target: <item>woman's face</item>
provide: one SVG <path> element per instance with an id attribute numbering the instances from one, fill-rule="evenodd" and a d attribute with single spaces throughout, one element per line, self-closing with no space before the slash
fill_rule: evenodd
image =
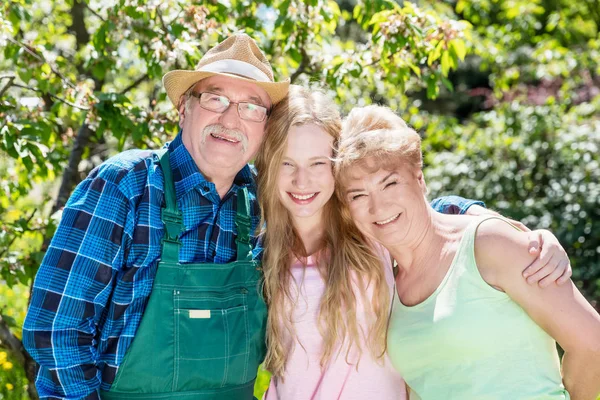
<path id="1" fill-rule="evenodd" d="M 278 180 L 279 194 L 283 204 L 290 212 L 297 224 L 310 219 L 321 218 L 323 208 L 333 194 L 334 188 L 334 181 L 331 158 L 332 154 L 333 138 L 315 123 L 292 127 L 288 134 L 287 148 L 280 168 Z"/>
<path id="2" fill-rule="evenodd" d="M 353 220 L 361 232 L 367 236 L 386 246 L 411 243 L 416 233 L 420 231 L 419 227 L 426 217 L 428 211 L 425 196 L 425 186 L 421 171 L 406 165 L 402 165 L 391 171 L 383 169 L 373 170 L 372 166 L 377 165 L 377 160 L 367 160 L 368 169 L 361 166 L 354 166 L 349 169 L 344 192 Z"/>

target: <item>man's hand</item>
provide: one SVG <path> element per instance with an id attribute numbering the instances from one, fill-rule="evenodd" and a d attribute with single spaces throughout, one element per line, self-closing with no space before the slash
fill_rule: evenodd
<path id="1" fill-rule="evenodd" d="M 519 221 L 503 217 L 497 212 L 478 205 L 472 205 L 466 212 L 467 215 L 478 216 L 498 216 L 504 218 L 523 231 L 529 232 L 529 253 L 538 257 L 523 272 L 523 276 L 529 284 L 533 284 L 537 283 L 541 287 L 546 287 L 555 281 L 557 285 L 561 285 L 569 281 L 572 274 L 572 270 L 568 256 L 556 237 L 550 231 L 544 230 L 540 230 L 532 231 Z"/>
<path id="2" fill-rule="evenodd" d="M 523 275 L 529 284 L 538 283 L 540 287 L 546 287 L 555 282 L 559 285 L 569 282 L 572 272 L 570 261 L 566 252 L 552 232 L 545 230 L 536 230 L 529 233 L 529 253 L 539 255 L 534 262 L 523 271 Z"/>

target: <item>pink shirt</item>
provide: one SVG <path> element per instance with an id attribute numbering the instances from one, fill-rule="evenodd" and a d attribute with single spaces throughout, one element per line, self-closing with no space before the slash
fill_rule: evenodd
<path id="1" fill-rule="evenodd" d="M 298 292 L 294 289 L 299 286 L 300 292 L 296 306 L 292 311 L 293 323 L 296 333 L 295 344 L 287 362 L 284 382 L 273 376 L 264 400 L 307 400 L 312 399 L 333 400 L 337 399 L 348 400 L 363 400 L 367 399 L 388 400 L 406 400 L 404 381 L 392 366 L 387 356 L 382 360 L 374 360 L 363 337 L 361 343 L 362 354 L 357 371 L 356 364 L 356 353 L 348 358 L 351 364 L 347 363 L 345 350 L 336 358 L 336 354 L 326 367 L 321 370 L 320 363 L 323 341 L 317 327 L 319 303 L 326 287 L 311 255 L 308 260 L 306 269 L 298 260 L 292 266 L 292 275 L 298 286 L 292 284 L 292 295 Z M 367 316 L 372 315 L 370 304 L 366 309 L 356 287 L 357 321 L 366 333 Z M 393 275 L 388 252 L 377 247 L 384 262 L 390 297 L 393 290 Z M 367 300 L 372 297 L 372 289 L 367 288 Z"/>

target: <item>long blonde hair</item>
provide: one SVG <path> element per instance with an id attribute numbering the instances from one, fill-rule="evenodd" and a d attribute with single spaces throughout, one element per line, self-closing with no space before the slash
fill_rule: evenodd
<path id="1" fill-rule="evenodd" d="M 265 362 L 266 368 L 275 375 L 283 378 L 289 349 L 285 345 L 296 336 L 288 306 L 294 307 L 297 299 L 289 289 L 292 283 L 291 264 L 295 258 L 304 262 L 309 255 L 294 225 L 292 216 L 279 199 L 278 176 L 287 147 L 287 136 L 291 127 L 312 124 L 317 125 L 334 138 L 333 150 L 335 155 L 341 129 L 341 119 L 335 103 L 321 91 L 292 85 L 287 98 L 274 107 L 267 126 L 266 136 L 255 163 L 258 174 L 258 196 L 261 209 L 261 226 L 267 226 L 262 233 L 264 249 L 262 260 L 265 280 L 265 295 L 269 309 L 267 328 L 268 351 Z M 359 356 L 362 352 L 359 339 L 361 333 L 366 334 L 370 351 L 374 358 L 381 358 L 385 350 L 385 336 L 390 299 L 389 289 L 385 277 L 382 263 L 362 234 L 353 223 L 349 213 L 336 190 L 325 206 L 323 214 L 325 231 L 323 236 L 318 266 L 326 286 L 320 305 L 318 328 L 324 343 L 320 364 L 323 368 L 333 355 L 338 345 L 344 345 L 347 360 L 352 347 L 356 348 Z M 367 333 L 359 332 L 356 311 L 356 294 L 365 296 L 365 305 L 371 305 L 373 318 Z M 373 297 L 367 300 L 365 292 L 368 285 L 373 285 Z M 353 282 L 358 283 L 359 293 L 353 291 Z"/>

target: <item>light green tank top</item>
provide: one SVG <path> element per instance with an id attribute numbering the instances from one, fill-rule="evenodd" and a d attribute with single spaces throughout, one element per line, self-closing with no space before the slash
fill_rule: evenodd
<path id="1" fill-rule="evenodd" d="M 412 390 L 411 399 L 434 400 L 454 399 L 459 400 L 533 400 L 570 399 L 562 383 L 559 360 L 555 341 L 528 316 L 523 309 L 504 293 L 493 288 L 483 280 L 476 265 L 474 247 L 476 229 L 486 218 L 470 224 L 466 229 L 454 259 L 445 277 L 434 293 L 420 304 L 411 307 L 403 306 L 395 292 L 387 341 L 389 357 Z"/>

